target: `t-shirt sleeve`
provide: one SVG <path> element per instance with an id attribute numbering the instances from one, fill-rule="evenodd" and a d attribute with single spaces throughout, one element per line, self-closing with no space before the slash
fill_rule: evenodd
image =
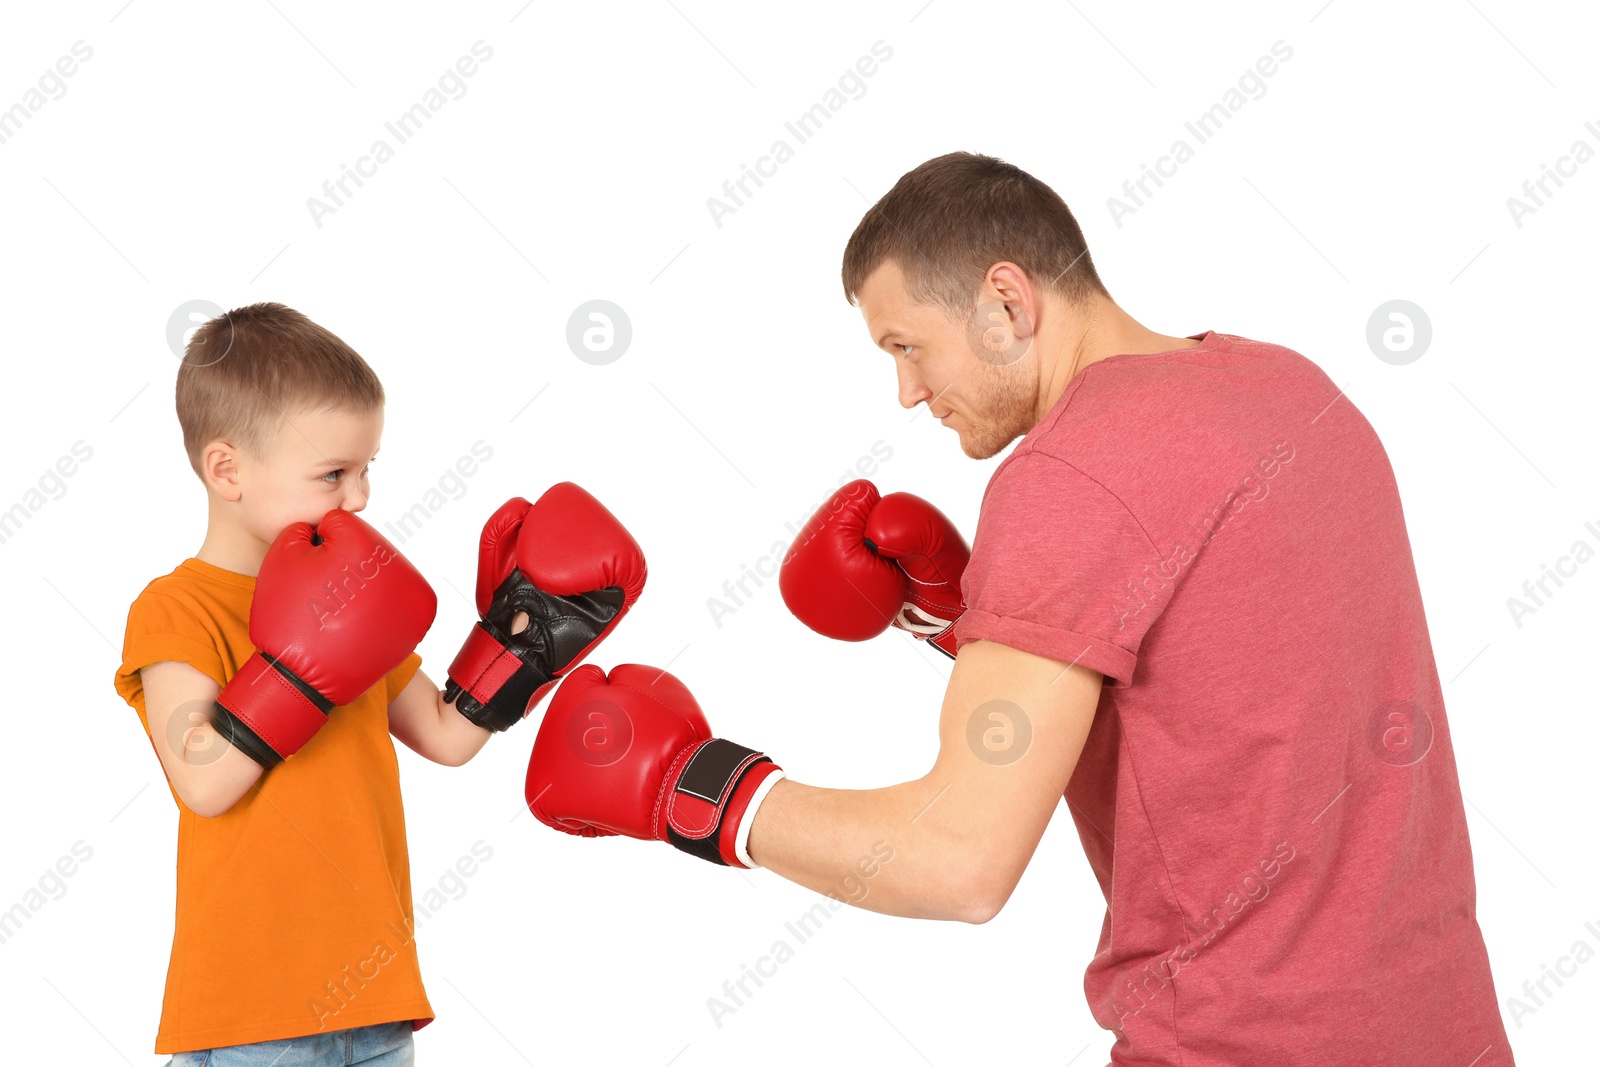
<path id="1" fill-rule="evenodd" d="M 116 677 L 116 689 L 133 706 L 135 695 L 142 692 L 138 671 L 150 664 L 169 660 L 185 662 L 215 680 L 220 687 L 226 685 L 223 658 L 205 622 L 190 608 L 177 599 L 161 593 L 144 592 L 130 607 L 126 626 L 122 661 Z"/>
<path id="2" fill-rule="evenodd" d="M 387 703 L 392 703 L 410 683 L 420 668 L 421 658 L 420 654 L 413 651 L 395 668 L 388 673 L 385 683 L 387 687 Z"/>
<path id="3" fill-rule="evenodd" d="M 966 607 L 955 628 L 958 646 L 979 638 L 1102 673 L 1109 684 L 1131 680 L 1141 640 L 1170 598 L 1172 582 L 1160 582 L 1161 560 L 1153 541 L 1119 498 L 1071 464 L 1047 454 L 1032 452 L 1012 458 L 995 476 L 984 497 L 970 562 L 961 581 Z"/>

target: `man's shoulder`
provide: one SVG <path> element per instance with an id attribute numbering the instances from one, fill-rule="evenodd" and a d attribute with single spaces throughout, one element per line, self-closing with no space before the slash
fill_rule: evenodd
<path id="1" fill-rule="evenodd" d="M 1022 439 L 1013 453 L 997 469 L 991 483 L 1015 480 L 1026 471 L 1044 471 L 1050 462 L 1061 463 L 1110 488 L 1149 481 L 1154 470 L 1203 466 L 1208 456 L 1233 457 L 1240 440 L 1262 434 L 1309 403 L 1313 413 L 1328 402 L 1329 378 L 1314 361 L 1283 345 L 1208 330 L 1204 344 L 1157 353 L 1112 357 L 1083 369 L 1052 408 Z"/>

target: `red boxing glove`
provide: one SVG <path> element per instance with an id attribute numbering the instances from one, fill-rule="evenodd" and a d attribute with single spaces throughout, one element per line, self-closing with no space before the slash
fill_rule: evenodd
<path id="1" fill-rule="evenodd" d="M 567 671 L 581 661 L 611 631 L 637 599 L 647 576 L 643 552 L 625 528 L 598 500 L 572 482 L 553 485 L 533 505 L 520 496 L 505 503 L 487 522 L 481 535 L 476 602 L 481 617 L 448 670 L 445 699 L 473 723 L 498 732 L 518 722 Z M 518 611 L 528 614 L 528 627 L 513 635 L 513 621 Z"/>
<path id="2" fill-rule="evenodd" d="M 257 650 L 227 684 L 216 699 L 213 726 L 221 736 L 266 768 L 299 750 L 326 721 L 330 709 L 353 702 L 404 660 L 427 632 L 436 612 L 436 596 L 426 581 L 396 549 L 370 526 L 349 512 L 334 508 L 315 527 L 303 521 L 285 528 L 270 546 L 260 566 L 250 610 L 249 635 Z"/>
<path id="3" fill-rule="evenodd" d="M 890 625 L 906 630 L 953 658 L 956 654 L 955 623 L 964 608 L 960 584 L 971 550 L 953 523 L 929 502 L 906 492 L 881 497 L 873 483 L 861 478 L 841 488 L 808 520 L 786 555 L 778 577 L 782 596 L 793 614 L 814 631 L 839 640 L 862 641 L 884 632 Z"/>
<path id="4" fill-rule="evenodd" d="M 572 670 L 543 716 L 529 764 L 525 793 L 530 811 L 543 823 L 568 833 L 587 837 L 617 835 L 667 841 L 681 850 L 718 864 L 752 868 L 740 831 L 746 816 L 783 773 L 765 754 L 713 736 L 702 710 L 681 681 L 661 668 L 626 663 L 607 673 L 592 664 Z"/>

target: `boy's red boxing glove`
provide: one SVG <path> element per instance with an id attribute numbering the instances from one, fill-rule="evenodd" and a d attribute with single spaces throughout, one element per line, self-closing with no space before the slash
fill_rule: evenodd
<path id="1" fill-rule="evenodd" d="M 643 551 L 617 519 L 597 499 L 571 482 L 551 486 L 534 504 L 518 496 L 492 514 L 482 531 L 475 601 L 481 617 L 449 668 L 445 699 L 474 724 L 493 730 L 505 730 L 522 719 L 543 694 L 584 657 L 609 633 L 637 599 L 647 576 Z M 527 628 L 513 634 L 514 619 L 519 612 L 528 615 Z"/>
<path id="2" fill-rule="evenodd" d="M 744 844 L 749 832 L 746 818 L 783 773 L 765 754 L 713 736 L 702 710 L 682 682 L 662 669 L 626 663 L 607 674 L 594 664 L 578 667 L 558 689 L 541 723 L 529 764 L 525 794 L 530 810 L 543 823 L 568 833 L 587 837 L 617 835 L 662 840 L 710 862 L 738 867 L 753 867 Z"/>
<path id="3" fill-rule="evenodd" d="M 326 721 L 330 710 L 356 700 L 413 652 L 433 621 L 437 598 L 428 583 L 386 539 L 352 513 L 331 509 L 315 527 L 305 522 L 293 523 L 277 536 L 261 562 L 250 610 L 249 635 L 257 651 L 229 681 L 216 699 L 213 726 L 223 738 L 266 768 L 297 752 Z"/>
<path id="4" fill-rule="evenodd" d="M 905 630 L 952 658 L 956 655 L 955 624 L 964 608 L 960 584 L 971 550 L 954 523 L 925 499 L 903 492 L 880 497 L 872 482 L 860 478 L 839 489 L 806 523 L 786 554 L 780 570 L 780 592 L 792 613 L 814 631 L 839 640 L 860 641 L 876 636 L 892 626 Z"/>

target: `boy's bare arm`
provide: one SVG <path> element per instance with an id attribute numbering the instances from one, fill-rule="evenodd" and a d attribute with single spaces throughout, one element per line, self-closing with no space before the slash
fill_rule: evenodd
<path id="1" fill-rule="evenodd" d="M 192 811 L 207 818 L 221 815 L 243 796 L 262 774 L 263 767 L 228 743 L 212 726 L 212 709 L 221 689 L 214 680 L 186 662 L 168 660 L 148 665 L 140 670 L 144 693 L 146 716 L 156 752 L 179 800 Z"/>
<path id="2" fill-rule="evenodd" d="M 426 759 L 450 766 L 460 766 L 469 760 L 483 748 L 491 734 L 490 730 L 472 723 L 443 699 L 443 694 L 420 669 L 404 690 L 388 707 L 390 733 Z"/>
<path id="3" fill-rule="evenodd" d="M 389 725 L 391 734 L 425 758 L 447 766 L 461 766 L 479 753 L 493 732 L 468 720 L 453 704 L 444 702 L 444 693 L 419 669 L 409 684 L 389 706 Z M 511 632 L 518 635 L 530 625 L 527 613 L 519 611 L 513 615 Z"/>

